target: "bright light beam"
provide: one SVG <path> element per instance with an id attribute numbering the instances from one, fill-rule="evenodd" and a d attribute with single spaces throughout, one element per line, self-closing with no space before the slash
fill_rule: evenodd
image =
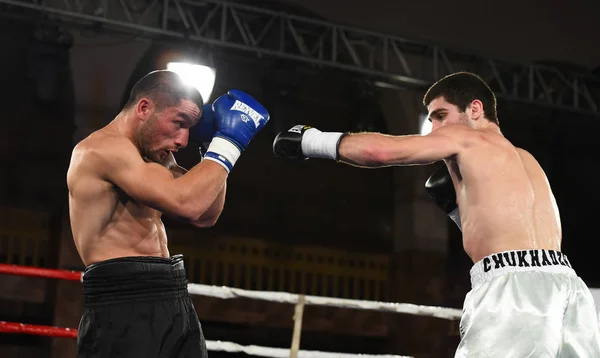
<path id="1" fill-rule="evenodd" d="M 204 103 L 208 103 L 214 86 L 216 75 L 215 69 L 207 66 L 200 65 L 181 62 L 171 62 L 167 64 L 167 70 L 169 70 L 178 73 L 187 84 L 196 87 L 199 91 L 203 99 Z"/>

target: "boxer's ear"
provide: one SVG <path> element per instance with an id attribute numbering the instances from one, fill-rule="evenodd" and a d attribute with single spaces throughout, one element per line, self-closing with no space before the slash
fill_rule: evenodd
<path id="1" fill-rule="evenodd" d="M 476 99 L 475 98 L 467 107 L 467 111 L 469 111 L 470 117 L 471 119 L 476 120 L 483 118 L 484 112 L 483 104 L 480 100 Z"/>
<path id="2" fill-rule="evenodd" d="M 154 108 L 154 104 L 152 100 L 149 99 L 144 97 L 140 99 L 137 103 L 136 108 L 136 115 L 140 120 L 144 121 L 150 118 Z"/>

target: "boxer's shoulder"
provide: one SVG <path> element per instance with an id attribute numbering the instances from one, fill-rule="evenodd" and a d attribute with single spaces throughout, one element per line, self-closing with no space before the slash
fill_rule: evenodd
<path id="1" fill-rule="evenodd" d="M 132 154 L 140 155 L 133 142 L 129 139 L 121 135 L 117 135 L 110 133 L 98 131 L 92 134 L 78 143 L 73 150 L 73 156 L 83 156 L 87 160 L 99 160 L 114 159 L 118 156 L 122 157 Z"/>
<path id="2" fill-rule="evenodd" d="M 123 136 L 97 131 L 81 141 L 74 147 L 70 165 L 70 172 L 104 177 L 107 172 L 114 169 L 114 167 L 132 160 L 142 161 L 141 156 L 132 141 Z"/>
<path id="3" fill-rule="evenodd" d="M 442 139 L 450 140 L 457 144 L 461 149 L 466 149 L 488 144 L 493 140 L 485 131 L 480 130 L 461 124 L 450 124 L 430 133 L 429 135 Z"/>
<path id="4" fill-rule="evenodd" d="M 535 161 L 537 164 L 537 161 L 533 155 L 531 153 L 524 149 L 519 147 L 515 147 L 515 149 L 521 158 L 525 161 Z"/>
<path id="5" fill-rule="evenodd" d="M 515 148 L 513 144 L 505 137 L 500 133 L 493 130 L 481 129 L 474 129 L 463 126 L 456 126 L 463 128 L 457 129 L 456 135 L 463 143 L 463 147 L 474 149 L 475 152 L 479 152 L 483 149 L 486 152 L 514 152 Z"/>
<path id="6" fill-rule="evenodd" d="M 520 158 L 521 162 L 523 166 L 527 172 L 531 180 L 535 181 L 539 183 L 544 186 L 548 185 L 547 184 L 547 178 L 544 170 L 540 164 L 534 156 L 526 150 L 521 148 L 516 147 L 516 150 Z"/>

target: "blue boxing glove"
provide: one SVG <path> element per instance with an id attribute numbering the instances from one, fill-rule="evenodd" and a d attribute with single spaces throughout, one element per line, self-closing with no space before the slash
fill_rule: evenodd
<path id="1" fill-rule="evenodd" d="M 194 126 L 190 128 L 189 135 L 192 140 L 196 142 L 199 146 L 199 151 L 202 158 L 206 154 L 208 147 L 214 136 L 216 131 L 216 124 L 212 107 L 212 104 L 205 104 L 202 108 L 202 115 L 198 123 Z"/>
<path id="2" fill-rule="evenodd" d="M 239 90 L 233 89 L 216 99 L 213 103 L 214 118 L 216 125 L 216 133 L 209 146 L 205 159 L 214 161 L 222 165 L 229 173 L 241 154 L 246 148 L 255 135 L 266 125 L 270 118 L 268 111 L 257 101 L 249 95 Z"/>

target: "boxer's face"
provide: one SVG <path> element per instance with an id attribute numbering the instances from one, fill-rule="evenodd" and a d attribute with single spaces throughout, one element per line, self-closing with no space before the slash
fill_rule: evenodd
<path id="1" fill-rule="evenodd" d="M 153 105 L 145 121 L 141 124 L 138 134 L 138 139 L 143 155 L 154 162 L 161 162 L 171 152 L 176 152 L 179 148 L 183 148 L 187 146 L 189 134 L 189 129 L 197 123 L 201 115 L 201 111 L 194 102 L 187 100 L 183 100 L 176 106 L 166 107 L 158 109 Z"/>
<path id="2" fill-rule="evenodd" d="M 446 101 L 444 97 L 440 96 L 431 101 L 428 107 L 428 117 L 432 124 L 432 132 L 441 127 L 452 124 L 457 124 L 470 125 L 468 114 L 460 111 L 459 107 Z"/>

